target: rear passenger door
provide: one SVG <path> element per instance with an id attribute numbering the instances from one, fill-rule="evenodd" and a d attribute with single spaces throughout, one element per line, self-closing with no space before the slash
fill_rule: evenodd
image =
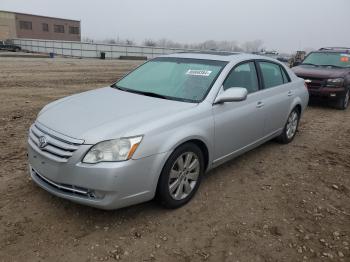
<path id="1" fill-rule="evenodd" d="M 283 128 L 286 122 L 289 113 L 290 107 L 291 102 L 294 95 L 291 86 L 290 79 L 284 68 L 280 65 L 276 63 L 269 61 L 257 61 L 258 69 L 260 74 L 263 90 L 259 92 L 261 92 L 262 99 L 264 100 L 265 113 L 264 136 L 268 136 L 278 132 Z"/>

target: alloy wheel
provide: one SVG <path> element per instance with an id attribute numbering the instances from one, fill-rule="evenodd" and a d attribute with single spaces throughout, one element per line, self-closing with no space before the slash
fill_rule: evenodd
<path id="1" fill-rule="evenodd" d="M 171 197 L 176 200 L 181 200 L 185 198 L 192 192 L 196 185 L 200 171 L 200 164 L 198 156 L 192 152 L 185 152 L 178 157 L 174 163 L 170 171 L 169 179 L 168 184 Z"/>
<path id="2" fill-rule="evenodd" d="M 294 109 L 290 115 L 287 122 L 286 131 L 287 138 L 290 139 L 295 135 L 297 129 L 299 117 L 297 112 Z"/>

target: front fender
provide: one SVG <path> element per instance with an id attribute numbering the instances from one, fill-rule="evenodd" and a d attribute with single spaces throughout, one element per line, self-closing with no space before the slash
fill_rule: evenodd
<path id="1" fill-rule="evenodd" d="M 152 155 L 157 154 L 168 152 L 173 152 L 177 147 L 186 142 L 192 140 L 198 140 L 204 143 L 208 150 L 210 160 L 212 156 L 211 154 L 213 146 L 212 142 L 214 134 L 213 133 L 213 128 L 208 129 L 192 128 L 190 129 L 185 127 L 183 128 L 178 128 L 175 130 L 169 131 L 159 134 L 152 136 L 145 135 L 140 147 L 134 154 L 133 159 L 137 159 L 145 157 Z"/>
<path id="2" fill-rule="evenodd" d="M 166 152 L 169 152 L 169 156 L 173 151 L 181 145 L 187 142 L 195 140 L 199 141 L 203 143 L 207 149 L 208 153 L 208 166 L 206 167 L 209 167 L 213 160 L 212 151 L 213 153 L 213 146 L 212 142 L 207 139 L 204 134 L 200 134 L 200 132 L 198 129 L 197 135 L 193 135 L 189 136 L 188 133 L 185 132 L 181 134 L 180 133 L 170 139 L 165 148 L 171 148 Z"/>
<path id="3" fill-rule="evenodd" d="M 214 122 L 211 110 L 204 110 L 184 118 L 180 118 L 165 125 L 153 129 L 146 132 L 140 145 L 133 156 L 134 160 L 156 154 L 165 153 L 165 152 L 170 154 L 180 145 L 191 140 L 199 140 L 207 147 L 208 151 L 209 164 L 212 160 L 214 133 Z"/>
<path id="4" fill-rule="evenodd" d="M 162 155 L 160 163 L 158 163 L 159 167 L 157 174 L 154 174 L 152 184 L 153 185 L 152 190 L 155 192 L 158 182 L 159 177 L 165 164 L 167 160 L 174 151 L 178 146 L 191 140 L 199 140 L 204 143 L 208 150 L 208 160 L 207 171 L 210 167 L 213 159 L 212 158 L 213 146 L 212 139 L 208 139 L 208 137 L 213 138 L 213 128 L 206 129 L 194 128 L 196 127 L 190 128 L 188 126 L 184 126 L 184 127 L 158 134 L 154 136 L 146 135 L 141 143 L 140 148 L 137 149 L 132 159 L 138 159 L 149 156 L 155 154 L 160 156 Z"/>

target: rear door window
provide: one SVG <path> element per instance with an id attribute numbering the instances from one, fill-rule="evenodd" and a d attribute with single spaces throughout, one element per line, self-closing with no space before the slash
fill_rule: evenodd
<path id="1" fill-rule="evenodd" d="M 269 62 L 259 62 L 260 70 L 261 70 L 262 78 L 264 86 L 265 89 L 274 87 L 285 83 L 280 66 L 277 64 Z"/>

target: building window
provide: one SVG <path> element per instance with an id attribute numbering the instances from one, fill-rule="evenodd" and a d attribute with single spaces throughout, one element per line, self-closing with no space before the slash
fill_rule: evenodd
<path id="1" fill-rule="evenodd" d="M 32 30 L 32 22 L 24 21 L 19 21 L 20 25 L 20 29 L 28 30 Z"/>
<path id="2" fill-rule="evenodd" d="M 54 25 L 54 32 L 57 33 L 64 33 L 65 32 L 64 27 L 64 25 Z"/>
<path id="3" fill-rule="evenodd" d="M 79 34 L 80 32 L 79 28 L 80 29 L 81 28 L 77 27 L 70 26 L 69 29 L 69 33 L 72 34 Z"/>
<path id="4" fill-rule="evenodd" d="M 49 30 L 49 25 L 46 23 L 42 23 L 42 29 L 44 32 L 48 32 Z"/>

